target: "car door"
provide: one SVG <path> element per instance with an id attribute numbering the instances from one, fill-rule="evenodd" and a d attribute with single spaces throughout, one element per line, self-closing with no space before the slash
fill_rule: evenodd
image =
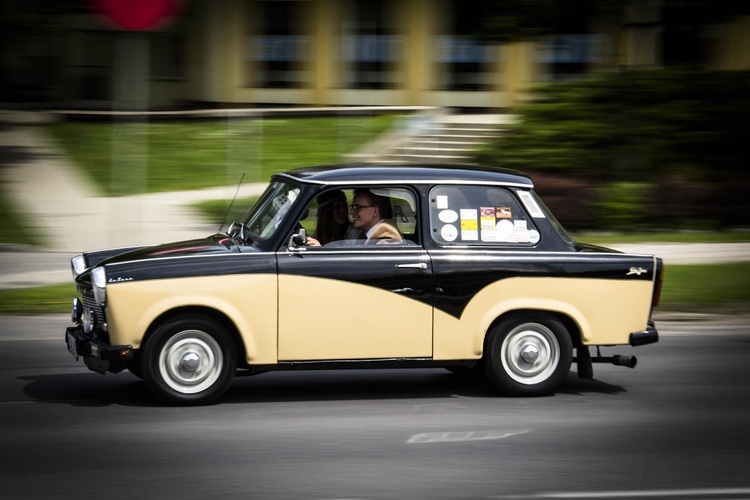
<path id="1" fill-rule="evenodd" d="M 316 250 L 305 249 L 299 252 L 280 252 L 278 256 L 279 282 L 279 361 L 408 358 L 430 358 L 432 354 L 432 284 L 430 259 L 422 247 L 380 248 L 375 245 L 364 245 L 350 249 Z"/>
<path id="2" fill-rule="evenodd" d="M 283 248 L 278 254 L 279 361 L 414 358 L 432 358 L 433 297 L 431 260 L 423 246 L 410 240 L 418 239 L 413 228 L 417 199 L 406 189 L 392 190 L 394 210 L 400 216 L 399 227 L 405 237 L 403 244 L 364 245 L 361 239 L 356 243 L 292 249 Z"/>

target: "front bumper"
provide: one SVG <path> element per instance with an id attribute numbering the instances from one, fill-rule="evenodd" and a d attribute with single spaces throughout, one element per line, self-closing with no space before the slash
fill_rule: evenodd
<path id="1" fill-rule="evenodd" d="M 649 321 L 646 330 L 631 333 L 629 337 L 629 344 L 632 346 L 639 346 L 658 342 L 658 332 L 653 321 Z"/>
<path id="2" fill-rule="evenodd" d="M 84 362 L 88 368 L 102 374 L 108 372 L 117 373 L 127 368 L 129 361 L 133 359 L 134 355 L 134 349 L 129 345 L 121 345 L 115 346 L 102 342 L 96 340 L 85 334 L 81 326 L 66 327 L 65 340 L 69 352 L 77 359 L 80 357 L 84 357 Z"/>

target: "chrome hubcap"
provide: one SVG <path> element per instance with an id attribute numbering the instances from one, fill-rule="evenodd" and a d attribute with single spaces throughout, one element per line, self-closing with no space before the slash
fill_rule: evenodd
<path id="1" fill-rule="evenodd" d="M 199 367 L 201 362 L 200 358 L 197 353 L 193 352 L 187 352 L 182 358 L 180 364 L 183 369 L 190 372 L 195 372 Z"/>
<path id="2" fill-rule="evenodd" d="M 533 344 L 526 344 L 521 348 L 520 355 L 523 360 L 529 363 L 533 363 L 535 361 L 539 358 L 540 352 L 537 346 Z"/>
<path id="3" fill-rule="evenodd" d="M 506 373 L 516 382 L 527 385 L 531 385 L 541 383 L 551 377 L 558 365 L 561 354 L 559 343 L 553 332 L 544 325 L 537 323 L 524 323 L 512 329 L 503 342 L 500 354 L 501 362 Z"/>
<path id="4" fill-rule="evenodd" d="M 224 363 L 223 353 L 219 344 L 212 336 L 205 332 L 198 330 L 185 330 L 175 335 L 168 340 L 162 349 L 159 358 L 159 368 L 161 377 L 168 386 L 178 392 L 185 394 L 193 394 L 198 393 L 212 386 L 220 377 Z"/>

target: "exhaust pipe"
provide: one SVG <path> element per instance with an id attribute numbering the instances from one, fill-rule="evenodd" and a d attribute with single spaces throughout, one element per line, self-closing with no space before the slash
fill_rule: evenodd
<path id="1" fill-rule="evenodd" d="M 637 360 L 636 356 L 614 355 L 611 359 L 612 364 L 616 366 L 624 366 L 630 368 L 635 368 L 637 365 Z"/>
<path id="2" fill-rule="evenodd" d="M 577 363 L 584 366 L 590 366 L 590 363 L 610 363 L 616 366 L 622 366 L 630 368 L 635 368 L 637 365 L 637 360 L 636 356 L 624 355 L 616 355 L 609 357 L 601 356 L 589 357 L 584 354 L 573 358 L 573 362 Z"/>

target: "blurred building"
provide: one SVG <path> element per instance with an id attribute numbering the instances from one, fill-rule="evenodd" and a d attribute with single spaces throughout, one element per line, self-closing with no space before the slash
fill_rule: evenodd
<path id="1" fill-rule="evenodd" d="M 2 100 L 50 101 L 62 107 L 113 109 L 165 109 L 189 106 L 330 106 L 375 105 L 435 106 L 486 109 L 508 108 L 524 99 L 524 91 L 535 83 L 577 77 L 595 72 L 637 67 L 689 65 L 711 69 L 750 69 L 750 11 L 720 7 L 744 2 L 709 2 L 698 0 L 607 0 L 588 2 L 595 6 L 558 33 L 527 40 L 488 43 L 476 37 L 484 16 L 465 0 L 184 0 L 171 21 L 142 30 L 129 31 L 91 10 L 91 0 L 3 0 Z"/>

